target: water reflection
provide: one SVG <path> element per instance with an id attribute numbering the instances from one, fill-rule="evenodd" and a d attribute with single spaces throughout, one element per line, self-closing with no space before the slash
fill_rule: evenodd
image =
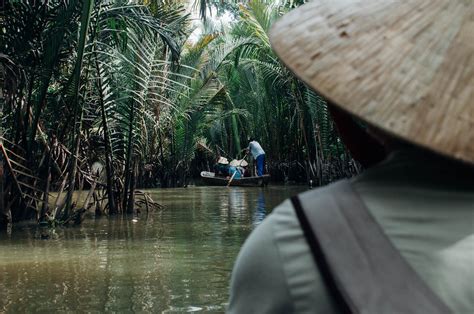
<path id="1" fill-rule="evenodd" d="M 228 284 L 233 262 L 241 245 L 252 229 L 263 220 L 267 212 L 285 198 L 301 190 L 297 188 L 271 187 L 264 189 L 212 187 L 193 187 L 186 189 L 153 190 L 153 198 L 167 207 L 164 211 L 140 217 L 137 222 L 132 222 L 132 217 L 101 218 L 86 220 L 80 228 L 57 228 L 47 240 L 40 240 L 44 230 L 28 227 L 13 230 L 10 236 L 0 236 L 0 312 L 62 311 L 125 312 L 177 312 L 200 311 L 223 312 L 228 298 Z"/>
<path id="2" fill-rule="evenodd" d="M 261 223 L 265 217 L 266 215 L 266 210 L 265 197 L 263 191 L 259 191 L 259 193 L 257 199 L 257 204 L 253 217 L 253 223 L 254 227 Z"/>

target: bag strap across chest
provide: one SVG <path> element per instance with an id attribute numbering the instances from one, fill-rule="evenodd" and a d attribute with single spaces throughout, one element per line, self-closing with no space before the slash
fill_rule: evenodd
<path id="1" fill-rule="evenodd" d="M 343 313 L 391 314 L 396 313 L 419 313 L 442 314 L 451 312 L 421 279 L 395 248 L 352 187 L 349 181 L 343 180 L 324 188 L 309 192 L 291 199 L 297 215 L 319 270 L 327 287 Z M 318 209 L 311 204 L 317 197 Z"/>

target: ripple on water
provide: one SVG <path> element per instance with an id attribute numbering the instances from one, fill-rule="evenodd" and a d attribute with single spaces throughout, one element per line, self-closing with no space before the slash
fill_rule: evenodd
<path id="1" fill-rule="evenodd" d="M 135 223 L 128 217 L 101 218 L 86 220 L 81 227 L 56 229 L 57 237 L 53 240 L 40 240 L 35 237 L 35 228 L 29 227 L 13 230 L 11 237 L 0 237 L 0 312 L 46 312 L 50 311 L 67 312 L 162 312 L 169 313 L 192 312 L 224 312 L 227 304 L 230 273 L 239 248 L 253 228 L 264 219 L 272 208 L 291 195 L 302 190 L 301 188 L 270 187 L 266 189 L 206 187 L 192 187 L 185 189 L 167 189 L 150 191 L 156 200 L 166 206 L 165 211 L 142 216 Z"/>

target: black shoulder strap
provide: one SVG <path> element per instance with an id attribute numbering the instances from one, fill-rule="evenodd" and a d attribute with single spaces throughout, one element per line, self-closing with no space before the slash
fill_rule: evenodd
<path id="1" fill-rule="evenodd" d="M 452 313 L 421 279 L 400 254 L 367 209 L 357 193 L 353 190 L 349 181 L 343 180 L 324 188 L 292 198 L 293 205 L 322 277 L 343 313 L 365 313 L 369 314 L 400 313 L 406 314 L 417 313 L 443 314 Z M 314 208 L 314 198 L 318 199 L 318 208 Z"/>

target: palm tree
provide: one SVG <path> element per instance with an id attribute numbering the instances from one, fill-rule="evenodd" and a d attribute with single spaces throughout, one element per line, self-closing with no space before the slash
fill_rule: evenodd
<path id="1" fill-rule="evenodd" d="M 171 15 L 169 11 L 155 10 L 154 15 L 144 6 L 112 6 L 103 10 L 100 15 L 98 39 L 94 44 L 94 52 L 97 84 L 100 102 L 100 113 L 96 118 L 97 132 L 103 134 L 105 150 L 105 158 L 109 205 L 109 212 L 114 213 L 120 211 L 133 212 L 137 171 L 139 165 L 143 164 L 149 150 L 148 142 L 151 132 L 156 131 L 154 113 L 168 107 L 174 107 L 168 96 L 170 81 L 167 68 L 179 56 L 180 48 L 173 38 L 178 36 L 187 18 L 179 7 Z M 113 182 L 116 175 L 124 181 Z M 162 24 L 167 19 L 169 24 Z M 163 19 L 158 18 L 163 13 Z M 111 165 L 113 159 L 116 165 Z"/>
<path id="2" fill-rule="evenodd" d="M 327 166 L 332 156 L 342 156 L 348 160 L 344 149 L 341 145 L 327 111 L 327 105 L 324 99 L 309 89 L 281 64 L 271 48 L 268 33 L 273 22 L 295 3 L 285 1 L 272 3 L 268 1 L 255 0 L 239 6 L 240 17 L 238 23 L 230 30 L 230 41 L 246 39 L 252 44 L 239 46 L 229 57 L 233 61 L 226 64 L 222 80 L 228 88 L 230 96 L 237 108 L 250 112 L 248 119 L 240 121 L 239 126 L 241 130 L 240 134 L 244 139 L 250 135 L 259 138 L 266 148 L 268 156 L 280 164 L 287 164 L 295 160 L 304 168 L 307 179 L 323 184 L 335 179 L 322 169 Z"/>
<path id="3" fill-rule="evenodd" d="M 44 169 L 52 169 L 52 183 L 60 192 L 67 188 L 68 193 L 64 201 L 56 200 L 52 211 L 44 210 L 44 216 L 66 220 L 75 215 L 73 195 L 77 182 L 81 189 L 85 181 L 96 182 L 90 171 L 92 158 L 105 159 L 107 174 L 107 187 L 110 212 L 133 209 L 135 175 L 138 164 L 146 153 L 148 128 L 156 123 L 153 114 L 153 106 L 172 106 L 163 95 L 155 92 L 167 84 L 165 63 L 176 62 L 180 53 L 176 38 L 180 37 L 187 18 L 181 9 L 150 11 L 146 6 L 127 3 L 116 3 L 87 1 L 9 2 L 0 15 L 2 52 L 0 62 L 8 80 L 3 80 L 5 95 L 2 99 L 2 147 L 7 173 L 3 187 L 10 193 L 2 193 L 4 206 L 0 209 L 7 221 L 23 219 L 33 215 L 40 216 L 38 208 L 47 208 L 50 183 L 44 183 Z M 90 136 L 96 136 L 105 147 L 102 154 L 86 154 L 91 147 Z M 117 200 L 126 205 L 119 208 Z"/>
<path id="4" fill-rule="evenodd" d="M 238 111 L 233 108 L 225 86 L 220 80 L 218 73 L 222 64 L 226 63 L 228 54 L 239 46 L 247 44 L 245 41 L 235 42 L 230 45 L 222 45 L 221 39 L 218 33 L 204 35 L 197 43 L 186 42 L 179 66 L 169 75 L 172 79 L 173 101 L 176 105 L 169 113 L 169 117 L 161 122 L 168 127 L 162 128 L 161 138 L 170 138 L 166 148 L 161 141 L 160 153 L 162 157 L 160 161 L 161 167 L 172 169 L 172 173 L 165 176 L 173 178 L 170 183 L 162 177 L 162 185 L 173 186 L 186 184 L 190 169 L 190 165 L 195 155 L 197 143 L 205 141 L 206 133 L 212 123 L 219 123 L 223 124 L 225 120 L 232 119 L 240 115 L 245 115 L 245 111 Z M 161 115 L 160 120 L 167 116 Z"/>
<path id="5" fill-rule="evenodd" d="M 188 38 L 192 30 L 181 0 L 144 0 L 142 4 L 125 1 L 90 0 L 52 1 L 25 1 L 9 1 L 0 13 L 0 85 L 0 174 L 0 225 L 31 217 L 56 223 L 79 221 L 86 209 L 95 203 L 107 214 L 136 213 L 137 197 L 145 197 L 136 190 L 150 172 L 159 177 L 163 186 L 186 185 L 193 167 L 201 158 L 208 162 L 219 154 L 237 158 L 249 134 L 258 137 L 266 149 L 275 178 L 280 171 L 285 178 L 296 172 L 321 184 L 354 171 L 348 165 L 350 160 L 339 139 L 327 112 L 326 102 L 297 79 L 281 64 L 271 48 L 268 36 L 269 27 L 283 12 L 304 1 L 276 1 L 252 0 L 239 5 L 237 1 L 197 1 L 203 14 L 211 7 L 232 12 L 234 19 L 230 24 L 211 28 L 208 21 L 201 37 L 194 43 Z M 90 188 L 85 201 L 80 204 L 75 192 L 86 187 Z M 101 175 L 98 165 L 103 164 L 105 174 Z M 207 154 L 197 153 L 204 147 Z M 50 189 L 58 192 L 53 196 Z"/>

